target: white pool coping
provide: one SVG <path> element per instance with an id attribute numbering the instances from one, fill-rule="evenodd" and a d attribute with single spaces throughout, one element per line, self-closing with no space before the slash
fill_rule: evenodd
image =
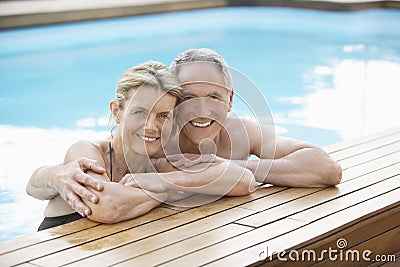
<path id="1" fill-rule="evenodd" d="M 32 0 L 0 1 L 0 29 L 14 28 L 70 22 L 120 17 L 176 11 L 231 6 L 274 6 L 306 8 L 329 10 L 346 11 L 377 8 L 400 8 L 400 0 L 385 1 L 369 0 L 326 0 L 322 1 L 312 0 L 303 1 L 299 0 L 190 0 L 82 0 Z"/>

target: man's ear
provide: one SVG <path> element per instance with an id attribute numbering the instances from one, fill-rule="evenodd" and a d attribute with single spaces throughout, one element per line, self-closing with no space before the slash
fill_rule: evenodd
<path id="1" fill-rule="evenodd" d="M 117 124 L 121 123 L 120 122 L 120 109 L 118 108 L 118 104 L 116 100 L 112 100 L 111 102 L 110 100 L 110 110 Z"/>
<path id="2" fill-rule="evenodd" d="M 228 112 L 230 112 L 232 108 L 233 102 L 234 91 L 233 88 L 232 89 L 229 96 L 229 107 Z"/>

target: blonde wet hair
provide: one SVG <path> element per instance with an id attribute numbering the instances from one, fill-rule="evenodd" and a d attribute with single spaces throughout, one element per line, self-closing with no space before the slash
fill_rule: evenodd
<path id="1" fill-rule="evenodd" d="M 118 81 L 116 92 L 116 99 L 118 107 L 121 111 L 124 107 L 125 103 L 129 98 L 131 91 L 136 89 L 143 85 L 147 85 L 165 92 L 177 98 L 177 105 L 182 98 L 182 89 L 175 75 L 168 69 L 166 65 L 160 62 L 154 61 L 149 61 L 130 68 L 122 75 Z"/>

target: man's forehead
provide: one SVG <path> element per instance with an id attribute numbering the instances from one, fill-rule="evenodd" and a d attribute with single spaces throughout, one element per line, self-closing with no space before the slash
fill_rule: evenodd
<path id="1" fill-rule="evenodd" d="M 185 82 L 181 84 L 181 85 L 183 89 L 183 94 L 192 94 L 192 91 L 202 90 L 203 89 L 207 89 L 207 91 L 211 91 L 217 93 L 222 93 L 227 91 L 230 92 L 229 88 L 222 84 L 206 81 L 193 81 L 189 82 Z"/>
<path id="2" fill-rule="evenodd" d="M 186 63 L 179 66 L 178 78 L 181 83 L 186 83 L 198 81 L 210 82 L 216 84 L 225 85 L 225 80 L 221 70 L 216 63 L 208 62 L 193 62 L 189 63 Z"/>

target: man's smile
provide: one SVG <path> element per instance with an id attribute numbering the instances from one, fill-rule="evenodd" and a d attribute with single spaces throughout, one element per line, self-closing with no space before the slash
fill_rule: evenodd
<path id="1" fill-rule="evenodd" d="M 203 122 L 190 121 L 190 124 L 196 127 L 200 128 L 204 128 L 210 126 L 214 121 L 215 120 L 211 120 Z"/>

